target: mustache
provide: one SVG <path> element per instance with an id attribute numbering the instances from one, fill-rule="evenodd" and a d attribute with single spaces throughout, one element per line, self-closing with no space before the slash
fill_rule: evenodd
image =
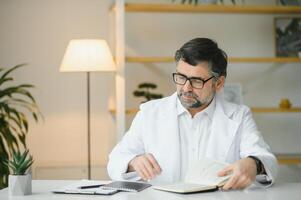
<path id="1" fill-rule="evenodd" d="M 190 97 L 197 98 L 197 95 L 190 91 L 188 92 L 180 91 L 180 96 Z"/>

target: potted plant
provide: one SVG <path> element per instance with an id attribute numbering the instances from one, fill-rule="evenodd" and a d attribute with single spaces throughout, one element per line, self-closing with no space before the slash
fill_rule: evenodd
<path id="1" fill-rule="evenodd" d="M 21 148 L 26 150 L 26 135 L 29 129 L 28 120 L 28 115 L 32 115 L 34 120 L 37 122 L 40 116 L 41 116 L 35 100 L 33 96 L 29 90 L 35 86 L 28 84 L 18 84 L 14 83 L 14 79 L 11 75 L 11 73 L 20 68 L 26 64 L 21 64 L 8 69 L 0 68 L 0 142 L 0 189 L 7 187 L 9 170 L 7 166 L 2 162 L 13 156 L 13 152 L 18 152 Z"/>
<path id="2" fill-rule="evenodd" d="M 27 195 L 31 194 L 32 190 L 31 183 L 31 175 L 32 174 L 28 173 L 28 170 L 33 163 L 33 159 L 31 155 L 28 154 L 30 150 L 26 149 L 23 153 L 18 152 L 14 152 L 12 158 L 12 160 L 5 160 L 4 163 L 7 167 L 11 169 L 12 173 L 9 177 L 9 182 L 8 180 L 9 186 L 9 194 L 13 196 L 22 195 Z"/>
<path id="3" fill-rule="evenodd" d="M 151 93 L 153 92 L 149 91 L 157 88 L 157 85 L 152 83 L 142 83 L 138 85 L 138 87 L 139 89 L 134 91 L 133 94 L 134 96 L 139 97 L 144 97 L 146 100 L 141 103 L 145 102 L 149 101 L 149 100 L 161 98 L 164 96 L 161 94 Z"/>

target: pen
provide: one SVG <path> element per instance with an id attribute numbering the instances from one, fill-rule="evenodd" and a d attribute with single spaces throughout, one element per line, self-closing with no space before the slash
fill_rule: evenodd
<path id="1" fill-rule="evenodd" d="M 99 184 L 98 185 L 94 185 L 82 186 L 78 187 L 79 189 L 83 189 L 96 188 L 104 185 L 106 184 Z"/>

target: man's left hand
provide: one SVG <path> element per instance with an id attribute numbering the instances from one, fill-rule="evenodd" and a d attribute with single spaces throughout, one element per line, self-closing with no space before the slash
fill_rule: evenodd
<path id="1" fill-rule="evenodd" d="M 230 178 L 223 187 L 222 189 L 224 190 L 235 189 L 242 189 L 247 187 L 252 184 L 252 183 L 255 179 L 257 172 L 256 164 L 254 160 L 251 158 L 244 158 L 239 160 L 234 163 L 229 165 L 217 174 L 219 175 L 217 176 L 223 176 L 231 174 Z"/>

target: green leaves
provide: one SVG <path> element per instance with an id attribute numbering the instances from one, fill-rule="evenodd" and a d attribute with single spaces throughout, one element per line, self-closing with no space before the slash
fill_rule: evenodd
<path id="1" fill-rule="evenodd" d="M 7 185 L 7 180 L 9 171 L 8 166 L 16 173 L 21 173 L 29 167 L 32 163 L 32 161 L 26 161 L 18 160 L 22 156 L 14 153 L 19 151 L 21 147 L 26 148 L 26 141 L 25 143 L 26 135 L 29 130 L 28 118 L 27 116 L 31 115 L 36 122 L 38 121 L 41 116 L 38 107 L 34 98 L 30 91 L 34 86 L 30 84 L 14 84 L 14 79 L 11 75 L 11 73 L 25 66 L 25 64 L 21 64 L 8 69 L 0 68 L 0 189 Z M 14 157 L 14 160 L 9 162 L 5 165 L 1 164 L 10 157 Z"/>
<path id="2" fill-rule="evenodd" d="M 133 94 L 134 96 L 139 97 L 143 97 L 147 100 L 143 102 L 145 102 L 153 99 L 158 99 L 163 97 L 163 95 L 159 94 L 152 93 L 148 90 L 152 89 L 156 89 L 157 87 L 157 85 L 152 83 L 149 83 L 145 82 L 147 83 L 142 83 L 138 85 L 138 87 L 139 89 L 134 91 Z"/>
<path id="3" fill-rule="evenodd" d="M 7 159 L 3 163 L 12 170 L 14 175 L 25 175 L 28 169 L 33 163 L 34 162 L 32 156 L 28 154 L 29 152 L 29 150 L 28 149 L 21 153 L 18 151 L 19 152 L 14 152 L 13 155 L 13 160 L 11 161 Z"/>
<path id="4" fill-rule="evenodd" d="M 143 88 L 149 88 L 153 89 L 157 88 L 157 85 L 156 85 L 152 83 L 142 83 L 138 85 L 138 88 L 142 89 Z"/>

